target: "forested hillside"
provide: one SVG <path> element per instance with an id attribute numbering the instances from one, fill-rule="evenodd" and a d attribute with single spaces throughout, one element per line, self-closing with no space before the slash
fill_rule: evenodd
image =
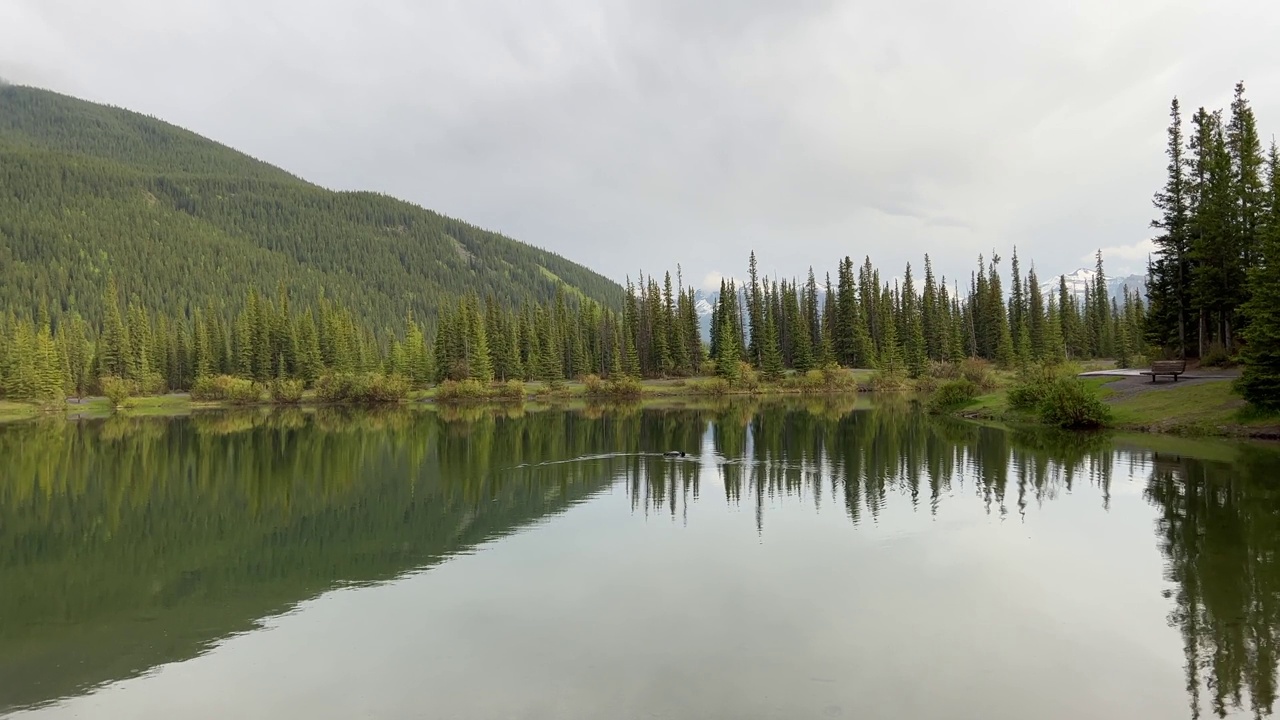
<path id="1" fill-rule="evenodd" d="M 610 307 L 621 307 L 622 291 L 617 284 L 566 259 L 387 196 L 363 192 L 332 192 L 186 130 L 138 114 L 27 87 L 0 86 L 0 311 L 33 318 L 46 311 L 56 327 L 61 317 L 77 312 L 93 326 L 102 322 L 107 275 L 114 275 L 123 301 L 174 317 L 192 319 L 197 308 L 237 313 L 251 290 L 274 294 L 282 278 L 294 300 L 313 306 L 323 296 L 347 308 L 367 327 L 402 330 L 410 313 L 432 326 L 439 308 L 470 292 L 512 307 L 526 300 L 548 302 L 560 286 L 571 299 L 584 296 Z"/>

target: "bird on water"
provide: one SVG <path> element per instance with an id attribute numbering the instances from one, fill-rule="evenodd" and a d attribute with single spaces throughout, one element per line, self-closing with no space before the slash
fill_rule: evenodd
<path id="1" fill-rule="evenodd" d="M 671 450 L 664 453 L 664 457 L 686 457 L 686 452 L 682 451 Z"/>

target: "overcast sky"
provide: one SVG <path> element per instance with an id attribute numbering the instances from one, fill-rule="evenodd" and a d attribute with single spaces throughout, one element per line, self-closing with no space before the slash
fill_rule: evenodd
<path id="1" fill-rule="evenodd" d="M 1176 93 L 1186 108 L 1227 106 L 1235 81 L 1245 80 L 1265 139 L 1280 129 L 1280 5 L 1273 1 L 1086 0 L 1052 3 L 1015 0 L 841 2 L 836 0 L 378 0 L 360 3 L 304 0 L 0 0 L 0 77 L 146 112 L 212 137 L 330 188 L 381 190 L 562 254 L 616 278 L 683 265 L 687 282 L 745 273 L 747 252 L 755 248 L 763 271 L 786 277 L 831 268 L 846 253 L 895 271 L 930 252 L 938 273 L 967 276 L 979 252 L 1018 250 L 1043 276 L 1076 269 L 1101 247 L 1112 275 L 1145 267 L 1152 194 L 1162 182 L 1168 102 Z"/>

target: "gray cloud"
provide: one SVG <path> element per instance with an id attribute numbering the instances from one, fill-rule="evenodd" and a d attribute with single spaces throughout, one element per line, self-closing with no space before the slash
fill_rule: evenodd
<path id="1" fill-rule="evenodd" d="M 1160 185 L 1167 100 L 1177 93 L 1188 107 L 1226 105 L 1234 81 L 1245 79 L 1265 134 L 1280 125 L 1280 99 L 1266 94 L 1280 76 L 1271 42 L 1280 12 L 1272 3 L 1141 0 L 1060 4 L 915 0 L 892 3 L 743 0 L 691 3 L 674 0 L 490 0 L 421 3 L 399 0 L 362 4 L 291 0 L 155 1 L 11 0 L 0 6 L 0 76 L 148 112 L 208 135 L 329 187 L 382 190 L 562 253 L 614 277 L 683 265 L 687 278 L 740 274 L 753 247 L 765 268 L 785 276 L 831 267 L 839 255 L 868 256 L 891 271 L 930 252 L 940 274 L 967 276 L 977 253 L 1014 246 L 1044 274 L 1073 270 L 1098 247 L 1109 248 L 1116 272 L 1141 268 L 1152 192 Z"/>

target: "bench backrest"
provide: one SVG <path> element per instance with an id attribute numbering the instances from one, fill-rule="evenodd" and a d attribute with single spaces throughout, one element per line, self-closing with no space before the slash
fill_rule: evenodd
<path id="1" fill-rule="evenodd" d="M 1158 373 L 1171 372 L 1176 372 L 1180 373 L 1185 371 L 1186 363 L 1184 360 L 1168 360 L 1166 361 L 1154 361 L 1151 366 L 1151 370 Z"/>

